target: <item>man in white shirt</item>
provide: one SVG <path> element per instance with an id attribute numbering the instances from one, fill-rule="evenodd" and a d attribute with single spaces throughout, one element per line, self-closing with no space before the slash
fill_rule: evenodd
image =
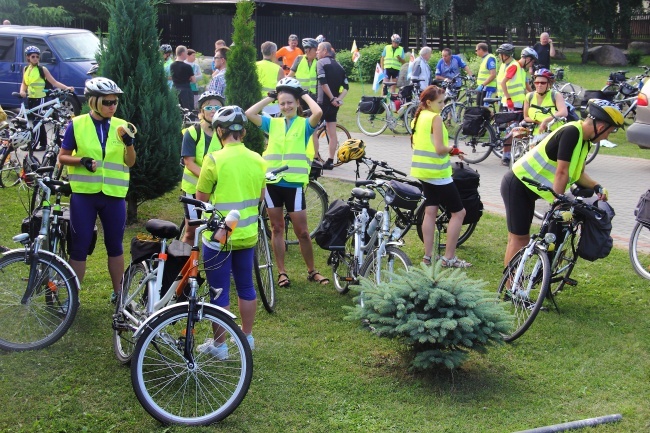
<path id="1" fill-rule="evenodd" d="M 421 49 L 418 57 L 416 58 L 412 67 L 412 71 L 411 80 L 422 80 L 416 83 L 419 87 L 422 92 L 425 89 L 430 85 L 431 79 L 431 70 L 428 62 L 431 57 L 432 51 L 433 50 L 429 47 L 426 46 Z"/>

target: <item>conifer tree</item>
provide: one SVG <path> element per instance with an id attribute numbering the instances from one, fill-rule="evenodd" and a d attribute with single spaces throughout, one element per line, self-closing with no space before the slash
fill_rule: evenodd
<path id="1" fill-rule="evenodd" d="M 237 2 L 235 15 L 233 19 L 233 41 L 234 45 L 228 58 L 228 66 L 226 72 L 226 100 L 228 104 L 237 105 L 246 110 L 260 100 L 261 87 L 259 83 L 256 65 L 256 50 L 254 38 L 255 34 L 255 22 L 252 18 L 255 7 L 254 1 L 248 1 Z M 249 121 L 246 127 L 247 132 L 244 142 L 248 148 L 261 154 L 264 149 L 264 136 L 261 130 Z"/>
<path id="2" fill-rule="evenodd" d="M 157 14 L 153 3 L 149 0 L 116 0 L 108 8 L 110 13 L 108 42 L 98 57 L 101 75 L 115 81 L 125 93 L 121 95 L 116 116 L 134 124 L 138 130 L 135 143 L 136 163 L 130 172 L 130 185 L 127 197 L 127 220 L 131 223 L 137 221 L 137 206 L 145 201 L 157 198 L 176 187 L 180 179 L 182 170 L 179 164 L 181 139 L 181 118 L 176 95 L 169 91 L 160 53 L 157 29 Z"/>

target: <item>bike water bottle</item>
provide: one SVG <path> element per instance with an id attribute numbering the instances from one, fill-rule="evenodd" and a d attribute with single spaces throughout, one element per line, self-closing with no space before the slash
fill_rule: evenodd
<path id="1" fill-rule="evenodd" d="M 381 214 L 377 213 L 371 220 L 368 226 L 367 231 L 368 235 L 371 236 L 374 234 L 378 226 L 379 222 L 381 218 Z"/>
<path id="2" fill-rule="evenodd" d="M 236 227 L 240 218 L 240 212 L 237 210 L 231 210 L 227 215 L 224 220 L 225 225 L 231 230 L 221 227 L 215 232 L 214 239 L 221 244 L 225 244 L 230 234 Z"/>

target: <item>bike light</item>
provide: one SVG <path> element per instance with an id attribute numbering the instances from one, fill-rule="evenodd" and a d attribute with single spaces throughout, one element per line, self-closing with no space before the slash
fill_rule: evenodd
<path id="1" fill-rule="evenodd" d="M 545 242 L 550 245 L 554 243 L 556 240 L 556 235 L 553 233 L 547 233 L 544 237 Z"/>
<path id="2" fill-rule="evenodd" d="M 637 100 L 637 105 L 640 106 L 648 106 L 648 99 L 647 95 L 643 94 L 644 93 L 639 93 Z"/>

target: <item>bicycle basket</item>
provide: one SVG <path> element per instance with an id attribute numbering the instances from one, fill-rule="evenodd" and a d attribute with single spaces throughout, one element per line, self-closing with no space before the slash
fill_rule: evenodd
<path id="1" fill-rule="evenodd" d="M 160 243 L 160 239 L 147 234 L 139 234 L 131 239 L 131 249 L 132 263 L 137 263 L 150 258 L 154 255 L 160 252 L 161 245 Z"/>
<path id="2" fill-rule="evenodd" d="M 633 96 L 637 94 L 638 94 L 639 89 L 633 86 L 628 83 L 623 83 L 620 88 L 620 91 L 624 96 L 629 97 Z"/>
<path id="3" fill-rule="evenodd" d="M 614 83 L 621 83 L 626 81 L 626 79 L 625 72 L 622 72 L 618 71 L 620 72 L 611 72 L 608 79 Z"/>
<path id="4" fill-rule="evenodd" d="M 359 103 L 358 109 L 361 113 L 366 114 L 380 114 L 384 112 L 384 109 L 382 103 L 383 97 L 362 96 L 361 100 Z"/>
<path id="5" fill-rule="evenodd" d="M 400 182 L 395 180 L 391 180 L 387 184 L 385 199 L 386 204 L 395 207 L 408 210 L 415 210 L 422 196 L 421 190 L 415 186 Z"/>
<path id="6" fill-rule="evenodd" d="M 638 203 L 634 212 L 637 221 L 645 225 L 650 226 L 650 190 L 647 190 L 641 197 Z"/>
<path id="7" fill-rule="evenodd" d="M 523 111 L 507 111 L 505 112 L 499 112 L 494 114 L 494 120 L 495 124 L 502 125 L 507 125 L 514 122 L 520 122 L 523 118 Z"/>

